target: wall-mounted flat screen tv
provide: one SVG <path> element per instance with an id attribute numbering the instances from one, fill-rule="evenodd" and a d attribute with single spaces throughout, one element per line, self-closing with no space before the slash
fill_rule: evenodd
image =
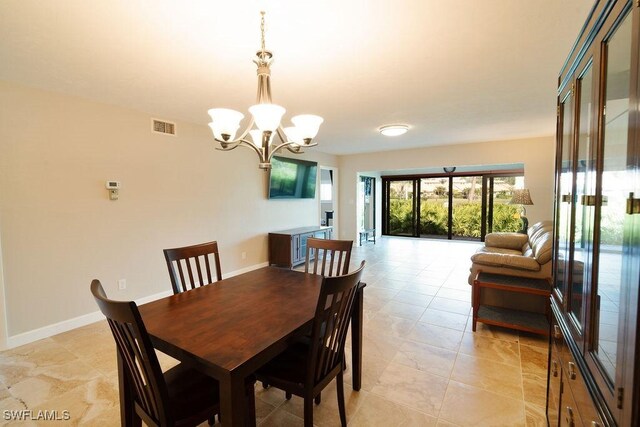
<path id="1" fill-rule="evenodd" d="M 269 188 L 269 199 L 276 199 L 299 198 L 306 199 L 311 199 L 315 198 L 316 185 L 317 179 L 317 162 L 308 161 L 274 156 L 271 161 L 272 167 L 270 171 Z"/>

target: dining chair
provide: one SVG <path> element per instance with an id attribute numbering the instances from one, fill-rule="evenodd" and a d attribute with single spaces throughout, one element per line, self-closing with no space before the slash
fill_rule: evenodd
<path id="1" fill-rule="evenodd" d="M 127 376 L 132 389 L 124 389 L 124 385 L 120 383 L 120 404 L 129 404 L 132 410 L 124 424 L 139 425 L 142 420 L 149 426 L 196 426 L 207 420 L 212 426 L 219 409 L 219 385 L 216 380 L 182 364 L 176 366 L 163 373 L 136 303 L 132 301 L 114 301 L 108 299 L 99 280 L 93 280 L 90 289 L 101 311 L 105 316 L 112 332 L 122 362 L 119 366 L 121 376 Z M 247 380 L 247 406 L 250 424 L 255 426 L 254 378 Z"/>
<path id="2" fill-rule="evenodd" d="M 331 276 L 344 275 L 348 273 L 351 254 L 353 244 L 353 240 L 334 240 L 326 239 L 308 238 L 307 243 L 305 267 L 305 272 L 327 276 Z"/>
<path id="3" fill-rule="evenodd" d="M 308 238 L 307 243 L 305 267 L 305 273 L 319 274 L 323 276 L 333 276 L 344 275 L 348 273 L 353 240 L 334 240 L 328 239 Z M 315 398 L 316 405 L 321 403 L 321 395 L 319 392 Z M 270 384 L 265 381 L 261 381 L 263 388 L 268 388 Z M 310 331 L 301 340 L 308 340 L 311 334 Z M 346 368 L 346 361 L 344 367 Z"/>
<path id="4" fill-rule="evenodd" d="M 288 400 L 293 394 L 304 398 L 304 426 L 309 427 L 313 425 L 313 401 L 332 380 L 336 378 L 338 405 L 342 427 L 346 425 L 346 418 L 343 381 L 344 348 L 352 311 L 365 262 L 363 260 L 360 267 L 351 274 L 323 278 L 312 327 L 312 333 L 310 341 L 299 341 L 294 343 L 256 372 L 257 379 L 285 391 Z"/>
<path id="5" fill-rule="evenodd" d="M 173 290 L 175 294 L 214 282 L 212 271 L 212 263 L 215 270 L 215 282 L 222 279 L 218 246 L 216 241 L 178 248 L 165 249 L 163 250 L 168 269 Z"/>

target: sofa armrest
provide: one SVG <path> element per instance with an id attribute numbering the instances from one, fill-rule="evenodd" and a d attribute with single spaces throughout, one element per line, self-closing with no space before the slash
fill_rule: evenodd
<path id="1" fill-rule="evenodd" d="M 528 237 L 526 234 L 516 233 L 499 232 L 495 233 L 490 233 L 485 236 L 485 246 L 491 247 L 495 247 L 504 248 L 515 250 L 522 250 L 523 246 L 528 242 Z"/>
<path id="2" fill-rule="evenodd" d="M 476 264 L 499 267 L 505 267 L 524 270 L 537 271 L 541 268 L 539 263 L 534 258 L 525 256 L 499 253 L 478 252 L 471 257 L 472 262 Z"/>

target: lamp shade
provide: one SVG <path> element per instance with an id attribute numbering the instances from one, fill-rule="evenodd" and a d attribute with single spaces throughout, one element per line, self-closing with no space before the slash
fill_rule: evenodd
<path id="1" fill-rule="evenodd" d="M 530 195 L 529 189 L 517 189 L 513 191 L 512 198 L 510 202 L 511 204 L 528 205 L 533 205 Z"/>
<path id="2" fill-rule="evenodd" d="M 243 114 L 237 111 L 223 108 L 208 109 L 208 113 L 213 121 L 209 125 L 216 139 L 223 139 L 221 135 L 230 135 L 229 139 L 232 141 L 239 126 L 240 122 L 244 117 Z"/>
<path id="3" fill-rule="evenodd" d="M 258 146 L 262 146 L 262 139 L 263 135 L 262 131 L 258 130 L 250 130 L 249 133 L 254 144 Z M 269 145 L 273 140 L 275 133 L 270 134 Z"/>
<path id="4" fill-rule="evenodd" d="M 294 126 L 290 126 L 292 127 L 286 127 L 283 129 L 285 133 L 289 140 L 289 141 L 294 142 L 299 145 L 304 145 L 304 143 L 303 139 L 300 135 L 299 129 Z"/>
<path id="5" fill-rule="evenodd" d="M 322 117 L 315 115 L 306 114 L 302 115 L 298 115 L 292 118 L 291 120 L 298 130 L 301 139 L 313 139 L 317 135 L 320 126 L 324 120 Z"/>
<path id="6" fill-rule="evenodd" d="M 257 127 L 262 131 L 270 131 L 272 132 L 277 129 L 280 124 L 281 119 L 286 110 L 281 106 L 273 104 L 257 104 L 250 107 L 249 110 L 253 117 Z"/>

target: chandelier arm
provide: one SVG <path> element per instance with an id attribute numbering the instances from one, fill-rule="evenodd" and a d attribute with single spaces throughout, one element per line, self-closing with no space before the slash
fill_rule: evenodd
<path id="1" fill-rule="evenodd" d="M 247 140 L 241 140 L 239 146 L 253 149 L 258 155 L 262 160 L 263 157 L 263 152 L 261 148 L 257 146 L 253 143 Z"/>
<path id="2" fill-rule="evenodd" d="M 281 142 L 290 142 L 287 135 L 282 127 L 280 124 L 276 130 L 276 132 Z"/>
<path id="3" fill-rule="evenodd" d="M 305 152 L 301 149 L 301 146 L 297 146 L 297 148 L 292 148 L 292 145 L 288 145 L 287 147 L 286 145 L 287 150 L 295 154 L 301 154 Z"/>
<path id="4" fill-rule="evenodd" d="M 224 143 L 229 145 L 226 147 L 216 147 L 217 150 L 224 151 L 230 151 L 238 147 L 242 147 L 249 148 L 253 149 L 259 156 L 261 159 L 263 156 L 261 147 L 257 147 L 254 143 L 244 139 L 240 139 L 235 141 L 235 142 L 230 144 Z M 225 142 L 215 139 L 217 142 L 221 143 Z"/>
<path id="5" fill-rule="evenodd" d="M 268 161 L 270 162 L 274 154 L 278 151 L 283 148 L 285 148 L 289 149 L 289 151 L 296 153 L 302 153 L 302 151 L 298 148 L 297 150 L 291 147 L 293 145 L 297 145 L 296 143 L 289 141 L 287 141 L 275 146 L 271 149 L 271 153 L 269 154 Z"/>
<path id="6" fill-rule="evenodd" d="M 252 116 L 251 119 L 248 125 L 237 139 L 238 140 L 244 140 L 247 135 L 253 126 L 254 124 L 254 119 Z"/>

